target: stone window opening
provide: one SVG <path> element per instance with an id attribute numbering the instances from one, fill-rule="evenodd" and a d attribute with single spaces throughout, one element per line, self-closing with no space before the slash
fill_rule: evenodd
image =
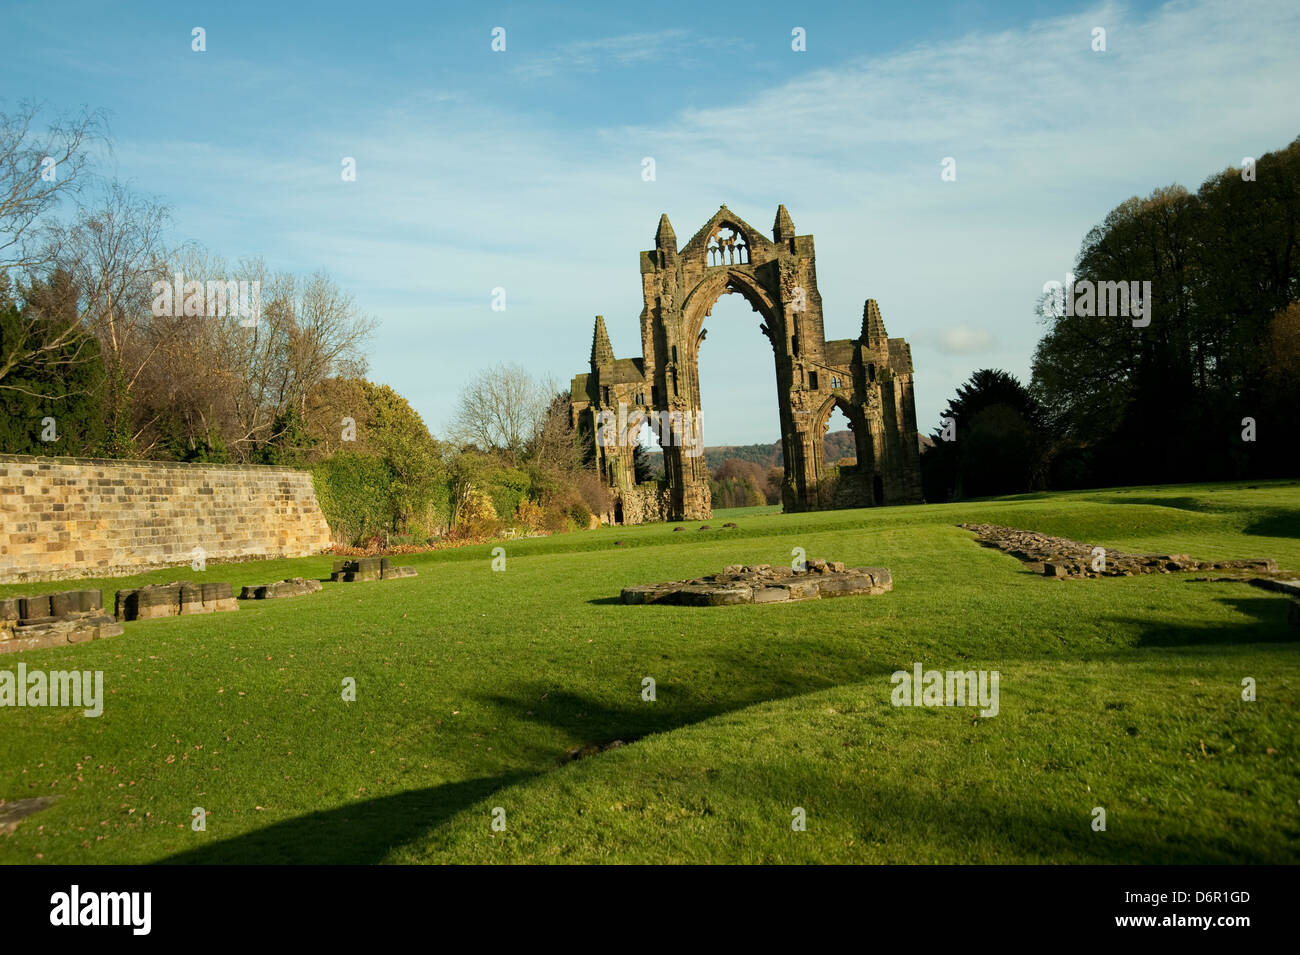
<path id="1" fill-rule="evenodd" d="M 709 266 L 750 264 L 749 249 L 741 233 L 733 228 L 724 225 L 710 238 L 707 248 L 707 262 Z"/>
<path id="2" fill-rule="evenodd" d="M 818 373 L 812 370 L 809 374 L 809 385 L 811 390 L 818 390 Z"/>
<path id="3" fill-rule="evenodd" d="M 876 372 L 874 364 L 868 364 L 868 378 L 869 382 L 874 382 L 876 379 Z"/>

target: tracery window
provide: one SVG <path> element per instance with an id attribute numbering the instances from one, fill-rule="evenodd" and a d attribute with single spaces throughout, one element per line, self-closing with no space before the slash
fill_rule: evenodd
<path id="1" fill-rule="evenodd" d="M 742 234 L 732 226 L 722 225 L 709 240 L 707 248 L 707 261 L 709 266 L 744 264 L 749 264 L 749 249 Z"/>

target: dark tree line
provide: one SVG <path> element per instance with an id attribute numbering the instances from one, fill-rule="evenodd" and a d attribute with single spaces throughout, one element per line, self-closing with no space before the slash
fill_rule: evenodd
<path id="1" fill-rule="evenodd" d="M 1139 328 L 1124 319 L 1047 315 L 1048 329 L 1035 352 L 1031 390 L 1044 409 L 1049 433 L 1055 436 L 1050 475 L 1052 486 L 1065 487 L 1295 475 L 1299 458 L 1291 433 L 1296 410 L 1295 305 L 1300 299 L 1300 138 L 1284 149 L 1260 157 L 1252 174 L 1232 167 L 1208 179 L 1195 194 L 1175 185 L 1122 203 L 1086 236 L 1074 272 L 1093 282 L 1151 280 L 1150 324 Z M 1254 420 L 1256 441 L 1243 440 L 1246 418 Z"/>
<path id="2" fill-rule="evenodd" d="M 1300 399 L 1300 141 L 1259 158 L 1252 169 L 1230 168 L 1207 179 L 1196 193 L 1174 185 L 1123 202 L 1085 237 L 1073 271 L 1076 283 L 1151 282 L 1145 325 L 1131 317 L 1065 314 L 1062 300 L 1045 293 L 1038 306 L 1047 330 L 1037 346 L 1028 388 L 1006 373 L 982 369 L 962 386 L 944 414 L 956 420 L 955 441 L 944 441 L 942 427 L 922 459 L 926 498 L 931 501 L 1025 490 L 1287 476 L 1300 474 L 1300 452 L 1292 435 Z"/>

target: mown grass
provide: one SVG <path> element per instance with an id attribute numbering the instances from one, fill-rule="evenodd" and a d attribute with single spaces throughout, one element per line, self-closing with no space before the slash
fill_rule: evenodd
<path id="1" fill-rule="evenodd" d="M 130 623 L 121 637 L 0 659 L 0 668 L 103 669 L 108 702 L 97 720 L 67 710 L 0 709 L 0 799 L 56 794 L 63 798 L 0 841 L 0 862 L 472 862 L 476 861 L 923 862 L 1293 862 L 1298 859 L 1300 657 L 1283 598 L 1235 583 L 1193 583 L 1184 575 L 1081 581 L 1045 581 L 954 525 L 966 521 L 994 521 L 1126 550 L 1189 553 L 1199 558 L 1268 557 L 1300 570 L 1300 484 L 1279 482 L 1039 494 L 945 505 L 786 515 L 759 508 L 716 514 L 708 531 L 649 525 L 506 543 L 506 572 L 492 572 L 489 545 L 409 557 L 420 577 L 379 583 L 329 585 L 312 597 L 244 604 L 238 613 Z M 733 562 L 787 563 L 795 546 L 809 555 L 892 568 L 896 589 L 887 595 L 780 606 L 706 608 L 624 607 L 615 599 L 623 585 L 708 573 Z M 971 708 L 893 708 L 889 675 L 918 661 L 927 668 L 1000 671 L 1000 714 L 980 720 Z M 326 577 L 328 557 L 168 570 L 101 583 L 106 589 L 179 578 L 255 583 L 296 575 Z M 631 744 L 565 764 L 568 747 L 619 739 Z M 190 830 L 192 808 L 207 810 L 207 832 Z M 1242 678 L 1258 681 L 1258 701 L 1241 700 Z M 807 831 L 791 831 L 793 808 L 806 810 Z M 342 701 L 341 681 L 356 679 L 357 701 Z M 1094 807 L 1107 810 L 1107 831 L 1092 830 Z M 656 680 L 656 701 L 641 699 L 645 676 Z M 495 807 L 505 810 L 505 832 L 490 827 Z M 3 586 L 0 594 L 67 588 Z"/>

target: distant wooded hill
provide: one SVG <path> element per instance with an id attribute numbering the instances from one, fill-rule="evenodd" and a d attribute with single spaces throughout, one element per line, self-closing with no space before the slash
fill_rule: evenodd
<path id="1" fill-rule="evenodd" d="M 757 464 L 765 469 L 772 467 L 783 467 L 783 455 L 780 440 L 769 444 L 705 447 L 706 464 L 711 472 L 716 471 L 726 459 L 737 459 Z M 855 458 L 856 450 L 852 431 L 845 430 L 826 434 L 825 441 L 828 462 L 835 463 L 844 458 Z M 658 468 L 660 451 L 654 450 L 652 460 Z"/>

